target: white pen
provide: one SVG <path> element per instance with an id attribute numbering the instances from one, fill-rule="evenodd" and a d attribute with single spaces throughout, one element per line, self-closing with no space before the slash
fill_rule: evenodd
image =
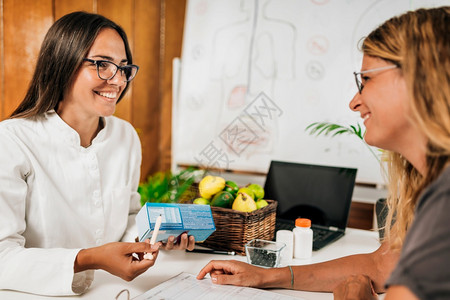
<path id="1" fill-rule="evenodd" d="M 155 244 L 159 231 L 161 224 L 162 220 L 162 216 L 160 215 L 159 215 L 156 220 L 155 226 L 151 239 L 150 243 L 151 245 Z"/>
<path id="2" fill-rule="evenodd" d="M 156 241 L 158 235 L 162 220 L 162 217 L 163 216 L 159 215 L 156 220 L 154 231 L 153 230 L 152 236 L 150 241 L 150 245 L 154 245 Z M 144 255 L 144 259 L 153 259 L 153 255 L 151 253 L 147 253 Z"/>

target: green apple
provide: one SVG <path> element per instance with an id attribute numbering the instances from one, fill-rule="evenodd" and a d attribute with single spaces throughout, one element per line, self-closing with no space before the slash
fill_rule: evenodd
<path id="1" fill-rule="evenodd" d="M 261 199 L 256 202 L 257 209 L 259 209 L 264 207 L 268 205 L 268 202 L 265 200 L 263 199 Z"/>
<path id="2" fill-rule="evenodd" d="M 254 200 L 256 201 L 263 198 L 265 194 L 264 190 L 262 186 L 258 184 L 249 184 L 247 187 L 247 188 L 252 190 L 254 195 Z"/>
<path id="3" fill-rule="evenodd" d="M 239 194 L 240 193 L 244 193 L 251 197 L 254 201 L 255 197 L 253 190 L 247 187 L 243 187 L 239 189 L 237 193 Z"/>
<path id="4" fill-rule="evenodd" d="M 208 199 L 202 198 L 196 198 L 193 202 L 194 204 L 209 205 L 210 205 L 210 201 Z"/>

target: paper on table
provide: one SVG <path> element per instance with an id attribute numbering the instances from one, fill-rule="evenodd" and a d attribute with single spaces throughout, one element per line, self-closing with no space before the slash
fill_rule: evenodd
<path id="1" fill-rule="evenodd" d="M 260 289 L 244 287 L 239 287 L 227 285 L 216 285 L 212 283 L 210 279 L 197 280 L 195 276 L 188 273 L 183 272 L 168 280 L 149 290 L 145 293 L 133 299 L 134 300 L 139 300 L 162 299 L 168 300 L 183 299 L 230 299 L 245 300 L 254 299 L 263 300 L 267 299 L 284 300 L 297 300 L 300 298 L 297 298 Z"/>

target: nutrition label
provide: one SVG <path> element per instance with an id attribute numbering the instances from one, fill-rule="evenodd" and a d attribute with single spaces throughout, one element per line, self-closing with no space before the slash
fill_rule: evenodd
<path id="1" fill-rule="evenodd" d="M 187 228 L 191 227 L 202 228 L 210 228 L 214 226 L 213 218 L 212 220 L 211 216 L 211 212 L 209 208 L 202 205 L 195 205 L 184 206 L 180 206 L 180 210 L 182 211 L 182 215 L 184 226 Z"/>
<path id="2" fill-rule="evenodd" d="M 210 208 L 203 205 L 196 205 L 190 204 L 173 206 L 169 204 L 163 204 L 157 207 L 151 205 L 148 209 L 150 222 L 153 226 L 156 222 L 156 220 L 161 214 L 162 224 L 161 229 L 174 229 L 197 228 L 209 228 L 214 227 L 214 223 L 211 214 Z"/>

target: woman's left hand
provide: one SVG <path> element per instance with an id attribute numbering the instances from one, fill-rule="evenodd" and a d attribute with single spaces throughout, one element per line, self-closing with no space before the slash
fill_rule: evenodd
<path id="1" fill-rule="evenodd" d="M 361 275 L 354 275 L 350 276 L 344 281 L 337 286 L 333 291 L 334 299 L 345 299 L 349 300 L 353 299 L 368 300 L 374 300 L 378 299 L 378 295 L 375 293 L 371 279 L 368 276 L 360 274 Z"/>
<path id="2" fill-rule="evenodd" d="M 162 243 L 161 249 L 170 250 L 193 250 L 195 246 L 195 241 L 194 236 L 188 236 L 187 233 L 183 233 L 177 242 L 176 241 L 175 243 L 176 239 L 173 235 L 169 237 L 167 242 L 166 243 Z"/>

